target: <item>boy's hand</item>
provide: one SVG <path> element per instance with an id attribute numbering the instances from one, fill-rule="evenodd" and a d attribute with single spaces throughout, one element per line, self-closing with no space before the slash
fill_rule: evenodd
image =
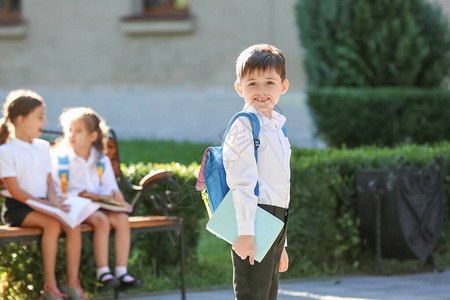
<path id="1" fill-rule="evenodd" d="M 111 193 L 112 198 L 116 201 L 120 203 L 123 203 L 124 202 L 124 198 L 123 194 L 119 191 L 117 190 L 113 190 Z"/>
<path id="2" fill-rule="evenodd" d="M 283 250 L 281 256 L 279 268 L 279 272 L 283 272 L 287 271 L 289 262 L 288 254 L 287 253 L 286 248 L 283 248 Z"/>
<path id="3" fill-rule="evenodd" d="M 236 240 L 232 246 L 232 248 L 241 259 L 244 260 L 248 257 L 249 257 L 249 261 L 252 266 L 254 263 L 254 258 L 256 250 L 256 245 L 254 241 L 254 236 L 252 235 L 240 235 L 237 240 Z"/>

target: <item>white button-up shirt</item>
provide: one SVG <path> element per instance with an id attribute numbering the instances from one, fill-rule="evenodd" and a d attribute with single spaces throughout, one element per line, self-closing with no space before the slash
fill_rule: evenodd
<path id="1" fill-rule="evenodd" d="M 11 177 L 16 177 L 20 189 L 37 198 L 47 198 L 47 178 L 49 173 L 51 173 L 50 149 L 50 145 L 46 140 L 36 139 L 29 143 L 17 138 L 12 138 L 9 142 L 0 146 L 0 175 L 2 178 Z M 6 190 L 1 193 L 10 198 L 10 194 Z"/>
<path id="2" fill-rule="evenodd" d="M 260 122 L 260 131 L 259 135 L 260 145 L 258 149 L 258 161 L 255 160 L 252 127 L 248 118 L 240 117 L 235 120 L 225 140 L 223 147 L 223 160 L 227 178 L 227 183 L 232 191 L 233 199 L 236 210 L 236 215 L 239 235 L 254 235 L 254 226 L 256 207 L 258 203 L 281 207 L 288 208 L 290 200 L 290 159 L 291 151 L 289 141 L 282 131 L 282 127 L 286 121 L 285 117 L 274 111 L 271 119 L 247 104 L 243 110 L 256 114 Z M 257 181 L 259 185 L 259 197 L 255 196 L 254 189 Z"/>
<path id="3" fill-rule="evenodd" d="M 60 195 L 62 195 L 61 181 L 58 172 L 58 161 L 57 156 L 63 156 L 67 155 L 69 160 L 69 178 L 66 189 L 68 195 L 78 195 L 81 191 L 86 190 L 87 192 L 105 195 L 110 195 L 113 190 L 119 190 L 112 166 L 110 160 L 106 155 L 102 154 L 105 163 L 105 167 L 101 178 L 99 176 L 97 164 L 99 160 L 99 152 L 93 147 L 91 148 L 90 155 L 87 160 L 79 157 L 70 146 L 65 152 L 61 150 L 62 147 L 58 147 L 52 154 L 52 176 L 56 192 Z"/>

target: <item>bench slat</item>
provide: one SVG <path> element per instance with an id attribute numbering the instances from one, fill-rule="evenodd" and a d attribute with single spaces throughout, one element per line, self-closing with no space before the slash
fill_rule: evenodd
<path id="1" fill-rule="evenodd" d="M 182 219 L 177 217 L 155 216 L 130 216 L 129 219 L 131 229 L 149 228 L 156 227 L 165 227 L 180 226 L 182 223 Z M 0 238 L 27 236 L 37 236 L 42 234 L 42 229 L 35 227 L 12 227 L 1 225 L 0 228 Z M 93 227 L 91 225 L 83 223 L 81 226 L 81 232 L 88 232 L 93 230 Z"/>

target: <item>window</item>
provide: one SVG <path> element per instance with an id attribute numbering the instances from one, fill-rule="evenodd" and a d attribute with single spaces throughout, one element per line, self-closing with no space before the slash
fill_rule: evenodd
<path id="1" fill-rule="evenodd" d="M 121 18 L 121 29 L 125 34 L 133 36 L 153 34 L 191 34 L 194 30 L 194 18 L 190 12 L 190 0 L 132 0 L 132 14 Z"/>
<path id="2" fill-rule="evenodd" d="M 0 0 L 0 22 L 3 23 L 16 23 L 21 21 L 21 1 L 19 0 Z"/>
<path id="3" fill-rule="evenodd" d="M 189 0 L 143 0 L 143 4 L 144 14 L 149 17 L 156 18 L 166 18 L 164 19 L 173 18 L 187 18 L 189 15 Z"/>

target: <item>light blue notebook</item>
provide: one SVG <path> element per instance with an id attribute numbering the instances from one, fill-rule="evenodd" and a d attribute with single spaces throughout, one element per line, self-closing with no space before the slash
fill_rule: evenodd
<path id="1" fill-rule="evenodd" d="M 230 190 L 225 197 L 206 225 L 206 229 L 231 244 L 232 244 L 237 240 L 238 236 L 236 214 L 232 196 L 232 191 Z M 284 224 L 281 220 L 259 207 L 257 207 L 255 218 L 255 238 L 256 249 L 255 260 L 261 262 L 279 234 Z"/>

